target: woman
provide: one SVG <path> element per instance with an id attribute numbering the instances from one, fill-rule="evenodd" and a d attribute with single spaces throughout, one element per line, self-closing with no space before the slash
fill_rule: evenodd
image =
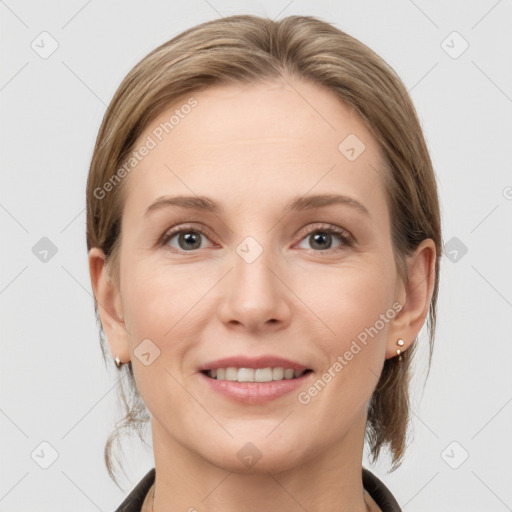
<path id="1" fill-rule="evenodd" d="M 408 416 L 409 367 L 418 334 L 427 317 L 432 350 L 441 248 L 440 218 L 435 176 L 415 110 L 403 84 L 381 58 L 357 40 L 316 18 L 293 16 L 277 22 L 253 16 L 234 16 L 197 25 L 151 52 L 126 76 L 109 106 L 98 135 L 87 186 L 87 238 L 90 274 L 96 306 L 112 357 L 129 382 L 132 401 L 125 399 L 126 417 L 106 446 L 107 466 L 112 477 L 111 444 L 125 427 L 141 428 L 149 411 L 155 466 L 117 510 L 130 511 L 202 510 L 207 511 L 395 511 L 401 509 L 388 488 L 361 464 L 366 438 L 374 460 L 387 445 L 396 468 L 404 456 Z"/>

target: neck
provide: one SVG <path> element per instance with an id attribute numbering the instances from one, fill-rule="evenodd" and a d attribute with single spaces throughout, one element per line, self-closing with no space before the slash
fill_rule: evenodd
<path id="1" fill-rule="evenodd" d="M 373 500 L 365 493 L 362 484 L 362 455 L 364 438 L 361 434 L 361 425 L 356 425 L 339 443 L 320 453 L 316 453 L 287 469 L 260 465 L 258 472 L 241 474 L 230 468 L 221 468 L 212 461 L 208 461 L 173 438 L 168 433 L 153 417 L 152 428 L 156 475 L 154 497 L 150 496 L 154 512 L 181 510 L 193 512 L 204 510 L 211 512 L 238 512 L 242 509 L 247 512 L 259 512 L 263 510 L 278 510 L 282 512 L 294 512 L 301 510 L 331 512 L 367 512 L 375 509 Z M 366 415 L 361 421 L 364 433 Z"/>

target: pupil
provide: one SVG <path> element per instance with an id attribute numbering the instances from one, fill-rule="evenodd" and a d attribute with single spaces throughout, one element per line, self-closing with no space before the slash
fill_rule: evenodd
<path id="1" fill-rule="evenodd" d="M 322 244 L 322 240 L 324 242 L 326 241 L 331 242 L 331 235 L 327 233 L 320 233 L 322 234 L 317 234 L 313 235 L 314 244 L 316 244 L 320 241 L 320 247 L 318 248 L 323 248 L 330 247 L 330 243 L 326 244 Z"/>
<path id="2" fill-rule="evenodd" d="M 197 233 L 189 232 L 180 235 L 180 242 L 182 241 L 186 242 L 184 248 L 182 245 L 182 248 L 189 249 L 195 249 L 200 247 L 200 241 L 199 237 Z"/>

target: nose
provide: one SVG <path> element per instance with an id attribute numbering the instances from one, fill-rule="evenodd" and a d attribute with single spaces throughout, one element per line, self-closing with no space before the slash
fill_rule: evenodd
<path id="1" fill-rule="evenodd" d="M 254 261 L 244 258 L 243 252 L 233 254 L 233 268 L 222 281 L 221 300 L 217 312 L 224 325 L 233 327 L 244 328 L 254 333 L 267 331 L 280 330 L 288 326 L 290 322 L 292 294 L 286 285 L 280 270 L 283 266 L 277 263 L 270 250 L 264 250 Z"/>

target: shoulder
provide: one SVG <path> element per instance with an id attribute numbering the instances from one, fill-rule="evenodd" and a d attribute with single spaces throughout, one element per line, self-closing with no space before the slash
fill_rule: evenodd
<path id="1" fill-rule="evenodd" d="M 144 499 L 155 479 L 155 468 L 152 468 L 141 480 L 134 488 L 121 505 L 117 508 L 115 512 L 140 512 Z"/>
<path id="2" fill-rule="evenodd" d="M 367 469 L 363 467 L 363 486 L 380 508 L 382 512 L 401 512 L 401 508 L 389 489 L 384 484 L 380 479 Z"/>

